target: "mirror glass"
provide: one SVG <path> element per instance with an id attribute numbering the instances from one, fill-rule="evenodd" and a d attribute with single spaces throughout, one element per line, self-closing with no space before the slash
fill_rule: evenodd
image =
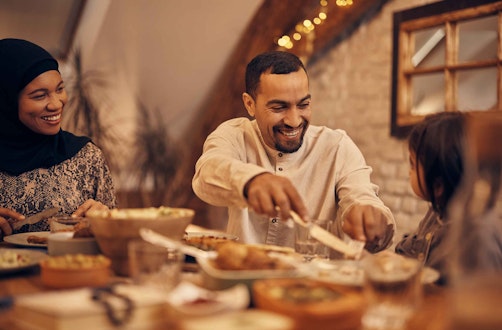
<path id="1" fill-rule="evenodd" d="M 424 115 L 441 111 L 444 111 L 445 107 L 445 98 L 444 93 L 445 85 L 443 73 L 433 73 L 429 74 L 426 74 L 414 76 L 411 80 L 412 88 L 412 104 L 411 115 Z"/>
<path id="2" fill-rule="evenodd" d="M 497 59 L 497 49 L 498 37 L 497 26 L 498 22 L 496 15 L 466 21 L 458 22 L 459 34 L 458 62 L 478 61 L 480 60 Z"/>
<path id="3" fill-rule="evenodd" d="M 444 65 L 445 63 L 445 32 L 444 28 L 435 27 L 426 29 L 418 30 L 412 33 L 412 37 L 414 40 L 414 48 L 415 50 L 411 60 L 412 67 L 419 68 Z"/>
<path id="4" fill-rule="evenodd" d="M 457 74 L 458 81 L 457 92 L 458 97 L 457 106 L 459 110 L 485 110 L 496 109 L 497 101 L 497 70 L 494 66 L 489 68 L 483 68 L 459 71 Z"/>

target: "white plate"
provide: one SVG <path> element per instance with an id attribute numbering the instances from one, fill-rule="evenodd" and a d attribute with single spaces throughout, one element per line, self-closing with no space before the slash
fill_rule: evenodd
<path id="1" fill-rule="evenodd" d="M 21 255 L 29 259 L 27 263 L 23 265 L 19 266 L 9 267 L 2 267 L 0 264 L 0 274 L 7 274 L 17 272 L 31 268 L 36 266 L 43 260 L 48 257 L 46 253 L 39 251 L 28 249 L 22 249 L 0 248 L 0 256 L 4 253 L 11 252 Z"/>
<path id="2" fill-rule="evenodd" d="M 364 273 L 359 261 L 351 260 L 314 260 L 310 263 L 312 264 L 311 274 L 309 277 L 319 280 L 335 284 L 355 286 L 362 286 L 364 283 Z M 438 280 L 440 275 L 438 271 L 429 267 L 425 267 L 422 271 L 422 284 L 429 284 Z"/>
<path id="3" fill-rule="evenodd" d="M 43 244 L 29 243 L 27 240 L 28 237 L 33 235 L 36 236 L 43 237 L 47 237 L 51 233 L 48 231 L 45 231 L 41 232 L 29 232 L 10 235 L 9 236 L 5 236 L 3 240 L 6 242 L 17 245 L 21 246 L 32 247 L 47 247 L 47 243 Z"/>
<path id="4" fill-rule="evenodd" d="M 206 231 L 202 232 L 186 232 L 183 237 L 182 242 L 188 245 L 193 246 L 199 249 L 206 251 L 214 250 L 217 244 L 222 242 L 229 241 L 234 241 L 238 240 L 238 236 L 230 235 L 225 233 L 217 232 Z"/>

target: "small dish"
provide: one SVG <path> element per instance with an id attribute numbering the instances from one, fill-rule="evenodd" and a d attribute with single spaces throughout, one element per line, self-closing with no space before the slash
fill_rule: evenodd
<path id="1" fill-rule="evenodd" d="M 52 256 L 57 256 L 67 254 L 79 254 L 95 255 L 100 253 L 98 245 L 94 237 L 73 238 L 74 232 L 57 232 L 55 233 L 51 233 L 48 237 L 48 254 Z"/>
<path id="2" fill-rule="evenodd" d="M 213 315 L 213 314 L 246 309 L 249 305 L 250 301 L 249 292 L 245 285 L 237 285 L 225 290 L 215 291 L 207 290 L 197 286 L 189 282 L 182 282 L 170 293 L 167 299 L 172 310 L 178 317 L 193 317 Z"/>

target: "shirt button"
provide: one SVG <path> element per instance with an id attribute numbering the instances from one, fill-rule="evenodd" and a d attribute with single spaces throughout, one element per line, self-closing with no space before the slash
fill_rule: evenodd
<path id="1" fill-rule="evenodd" d="M 273 218 L 271 222 L 273 223 L 277 223 L 277 218 Z"/>
<path id="2" fill-rule="evenodd" d="M 278 168 L 279 171 L 283 171 L 283 168 L 281 167 Z"/>

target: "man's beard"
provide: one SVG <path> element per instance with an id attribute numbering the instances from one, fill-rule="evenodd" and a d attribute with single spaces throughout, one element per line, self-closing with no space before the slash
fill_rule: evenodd
<path id="1" fill-rule="evenodd" d="M 299 139 L 297 140 L 287 141 L 284 143 L 280 143 L 279 140 L 276 140 L 275 147 L 276 150 L 280 152 L 287 153 L 293 153 L 299 150 L 303 143 L 304 136 L 306 132 L 308 125 L 308 124 L 305 120 L 302 126 L 302 131 Z M 278 132 L 281 129 L 277 129 Z M 281 134 L 283 133 L 279 133 L 277 134 Z"/>

